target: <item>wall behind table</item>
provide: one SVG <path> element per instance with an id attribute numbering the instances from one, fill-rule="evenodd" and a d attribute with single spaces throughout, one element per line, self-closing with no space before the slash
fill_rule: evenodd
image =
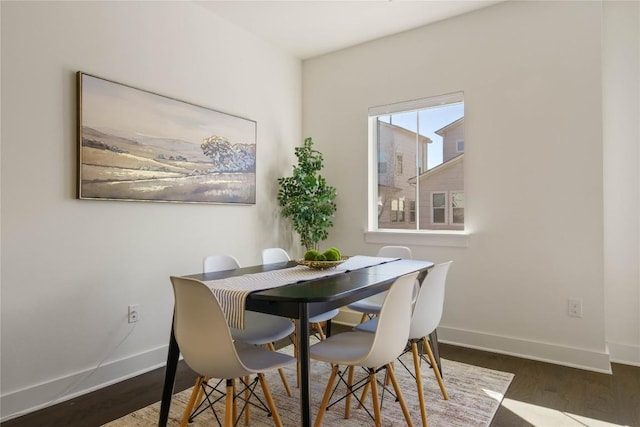
<path id="1" fill-rule="evenodd" d="M 467 248 L 432 246 L 432 238 L 387 239 L 387 244 L 409 243 L 416 258 L 443 261 L 453 259 L 440 337 L 446 341 L 601 371 L 609 371 L 609 358 L 605 347 L 603 263 L 602 81 L 601 72 L 601 4 L 597 2 L 505 2 L 485 9 L 307 61 L 303 65 L 303 134 L 312 136 L 325 155 L 327 181 L 338 187 L 338 212 L 330 242 L 347 253 L 375 253 L 384 242 L 367 243 L 367 108 L 460 91 L 465 93 L 465 172 Z M 567 300 L 572 297 L 582 298 L 584 314 L 580 319 L 567 317 Z"/>
<path id="2" fill-rule="evenodd" d="M 605 288 L 607 341 L 612 361 L 640 365 L 640 146 L 640 2 L 616 1 L 605 1 L 603 7 L 603 62 L 604 172 Z"/>
<path id="3" fill-rule="evenodd" d="M 244 265 L 259 263 L 261 247 L 292 243 L 278 241 L 278 229 L 275 178 L 290 172 L 294 146 L 300 143 L 301 62 L 190 2 L 2 2 L 2 277 L 2 419 L 18 414 L 164 364 L 173 304 L 169 275 L 200 272 L 202 256 L 212 253 L 234 253 Z M 76 101 L 75 72 L 81 71 L 184 101 L 257 121 L 257 203 L 251 206 L 121 202 L 76 200 Z M 127 324 L 127 305 L 140 303 L 141 319 L 137 324 Z"/>

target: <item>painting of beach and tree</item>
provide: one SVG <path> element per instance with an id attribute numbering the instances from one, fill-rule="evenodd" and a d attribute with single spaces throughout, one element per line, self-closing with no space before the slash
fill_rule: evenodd
<path id="1" fill-rule="evenodd" d="M 256 140 L 256 122 L 187 103 L 86 74 L 78 71 L 79 173 L 79 199 L 96 199 L 204 203 L 230 203 L 255 204 Z"/>

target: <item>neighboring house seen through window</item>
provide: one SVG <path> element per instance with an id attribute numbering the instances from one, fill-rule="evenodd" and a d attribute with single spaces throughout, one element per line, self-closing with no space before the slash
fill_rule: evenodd
<path id="1" fill-rule="evenodd" d="M 374 169 L 371 174 L 370 230 L 393 229 L 422 230 L 464 230 L 464 154 L 465 148 L 464 125 L 464 102 L 462 92 L 448 95 L 369 108 L 371 153 L 374 157 L 370 163 Z"/>
<path id="2" fill-rule="evenodd" d="M 447 211 L 446 192 L 433 192 L 432 195 L 432 221 L 431 219 L 432 224 L 446 224 Z"/>
<path id="3" fill-rule="evenodd" d="M 393 222 L 404 222 L 404 201 L 401 197 L 400 199 L 396 199 L 392 200 L 391 205 L 391 209 L 392 213 L 391 220 Z"/>
<path id="4" fill-rule="evenodd" d="M 431 192 L 431 201 L 432 211 L 431 220 L 432 224 L 464 225 L 464 193 L 460 191 L 451 191 L 449 192 Z"/>
<path id="5" fill-rule="evenodd" d="M 397 153 L 396 156 L 396 175 L 402 175 L 403 173 L 403 157 L 402 153 Z"/>
<path id="6" fill-rule="evenodd" d="M 450 224 L 464 224 L 464 192 L 458 191 L 450 191 L 451 207 L 451 213 Z"/>

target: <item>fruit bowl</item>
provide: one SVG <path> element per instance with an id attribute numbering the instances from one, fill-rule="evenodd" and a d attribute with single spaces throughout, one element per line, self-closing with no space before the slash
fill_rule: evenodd
<path id="1" fill-rule="evenodd" d="M 303 265 L 308 267 L 314 269 L 320 270 L 333 268 L 341 264 L 349 258 L 348 256 L 341 256 L 341 260 L 335 261 L 325 261 L 307 260 L 301 259 L 296 261 L 299 265 Z"/>

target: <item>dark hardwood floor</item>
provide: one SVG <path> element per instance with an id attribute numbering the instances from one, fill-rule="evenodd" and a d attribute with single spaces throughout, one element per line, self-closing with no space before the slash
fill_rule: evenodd
<path id="1" fill-rule="evenodd" d="M 565 418 L 561 425 L 591 426 L 589 419 L 613 424 L 609 427 L 619 426 L 640 427 L 640 367 L 618 364 L 612 364 L 613 375 L 599 373 L 504 355 L 448 345 L 440 344 L 441 356 L 448 359 L 493 369 L 514 373 L 515 377 L 506 394 L 505 398 L 492 423 L 492 427 L 552 427 L 560 425 L 561 420 Z M 576 420 L 574 424 L 568 424 L 568 417 Z"/>
<path id="2" fill-rule="evenodd" d="M 493 422 L 491 427 L 553 427 L 559 425 L 558 420 L 564 417 L 576 419 L 576 425 L 590 425 L 582 418 L 603 421 L 616 426 L 640 427 L 640 368 L 613 363 L 613 375 L 603 374 L 444 344 L 440 344 L 441 356 L 448 359 L 493 369 L 514 373 L 515 377 Z M 99 426 L 160 400 L 164 374 L 164 367 L 91 393 L 21 417 L 1 423 L 1 427 L 84 427 Z M 193 386 L 195 375 L 184 363 L 180 362 L 175 385 L 176 393 Z M 334 333 L 341 331 L 341 325 L 334 325 Z"/>

